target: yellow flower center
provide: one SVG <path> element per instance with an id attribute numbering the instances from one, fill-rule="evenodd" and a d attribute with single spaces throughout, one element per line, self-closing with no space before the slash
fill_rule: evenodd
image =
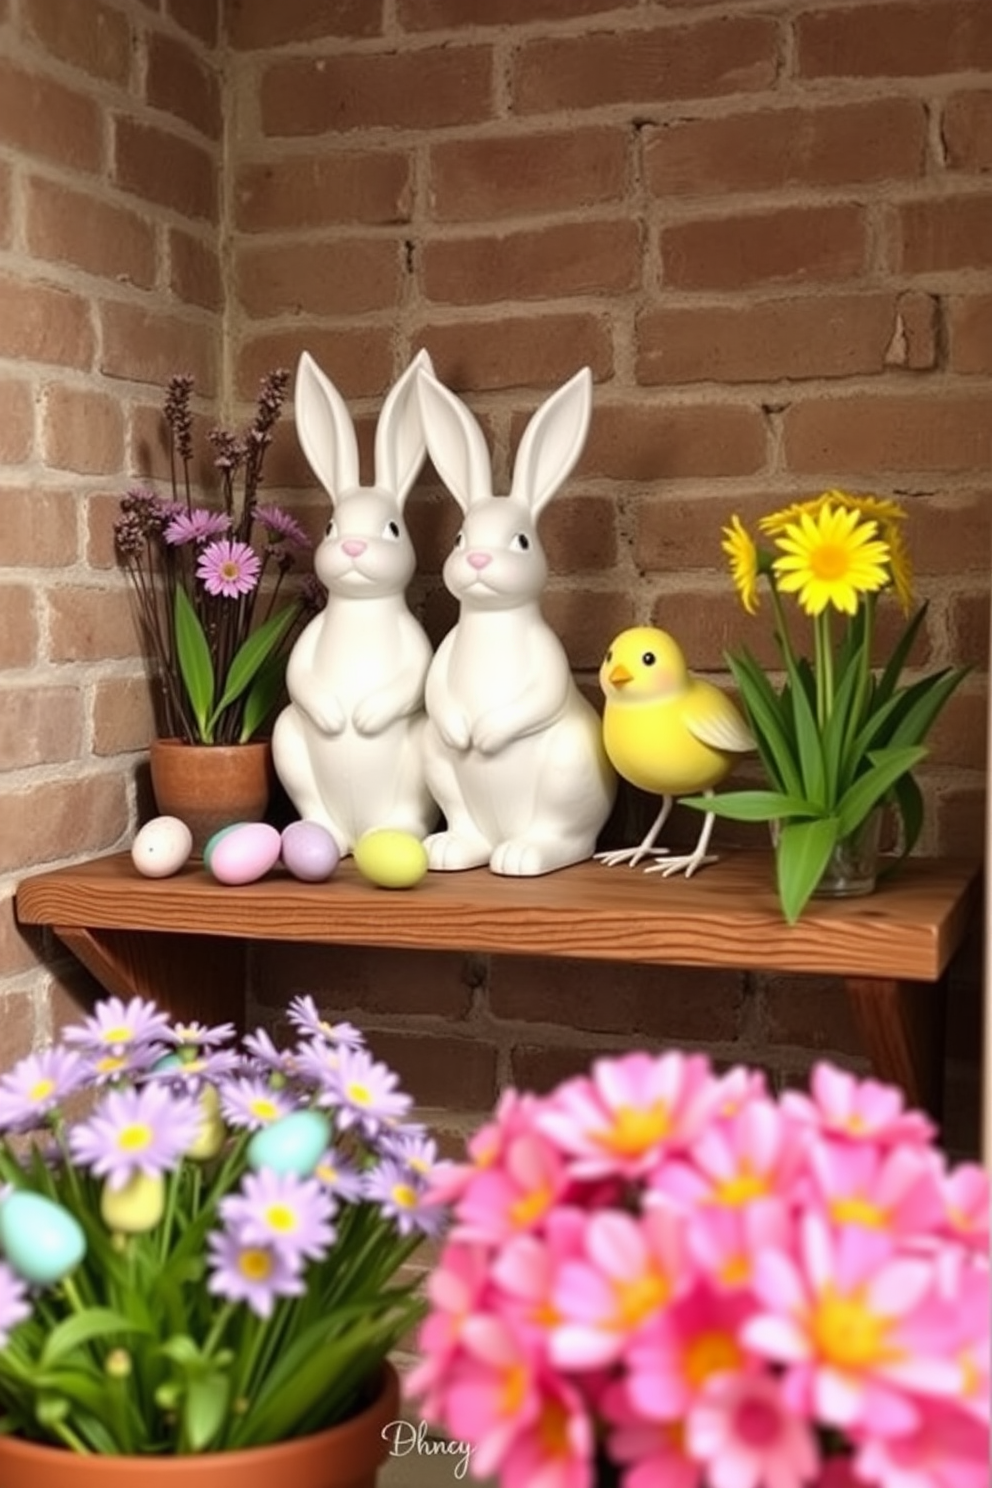
<path id="1" fill-rule="evenodd" d="M 315 1169 L 315 1175 L 322 1181 L 328 1184 L 332 1184 L 337 1181 L 339 1176 L 338 1171 L 332 1166 L 325 1163 L 320 1163 Z"/>
<path id="2" fill-rule="evenodd" d="M 719 1275 L 724 1284 L 728 1286 L 736 1286 L 745 1284 L 751 1276 L 751 1264 L 748 1256 L 742 1253 L 729 1258 L 720 1269 Z"/>
<path id="3" fill-rule="evenodd" d="M 274 1121 L 279 1114 L 278 1107 L 271 1099 L 264 1097 L 256 1097 L 249 1102 L 249 1110 L 252 1115 L 263 1121 Z"/>
<path id="4" fill-rule="evenodd" d="M 862 1196 L 853 1195 L 835 1200 L 830 1204 L 830 1216 L 839 1224 L 849 1223 L 875 1229 L 882 1229 L 887 1226 L 889 1217 L 886 1211 Z"/>
<path id="5" fill-rule="evenodd" d="M 528 1371 L 524 1365 L 518 1364 L 510 1367 L 504 1371 L 500 1390 L 498 1396 L 498 1412 L 503 1415 L 512 1416 L 518 1413 L 526 1397 L 528 1382 Z"/>
<path id="6" fill-rule="evenodd" d="M 97 1061 L 96 1069 L 99 1074 L 114 1074 L 126 1067 L 126 1059 L 120 1056 L 104 1056 Z"/>
<path id="7" fill-rule="evenodd" d="M 270 1275 L 273 1263 L 271 1255 L 265 1250 L 253 1248 L 249 1248 L 242 1251 L 238 1258 L 238 1267 L 242 1274 L 250 1281 L 264 1281 Z"/>
<path id="8" fill-rule="evenodd" d="M 509 1212 L 511 1220 L 515 1226 L 526 1227 L 535 1222 L 550 1206 L 554 1198 L 554 1191 L 550 1184 L 545 1184 L 531 1192 L 521 1196 L 511 1204 Z"/>
<path id="9" fill-rule="evenodd" d="M 30 1087 L 28 1094 L 30 1099 L 35 1102 L 41 1102 L 48 1098 L 55 1090 L 55 1083 L 49 1078 L 42 1078 Z"/>
<path id="10" fill-rule="evenodd" d="M 118 1137 L 118 1147 L 124 1151 L 139 1151 L 145 1149 L 151 1144 L 153 1137 L 153 1132 L 151 1127 L 145 1123 L 135 1123 L 121 1128 Z"/>
<path id="11" fill-rule="evenodd" d="M 129 1042 L 133 1037 L 133 1030 L 125 1025 L 121 1025 L 116 1027 L 103 1030 L 101 1037 L 103 1042 L 110 1045 L 116 1045 Z"/>
<path id="12" fill-rule="evenodd" d="M 693 1387 L 699 1387 L 712 1375 L 718 1372 L 737 1370 L 742 1364 L 742 1353 L 732 1334 L 718 1330 L 700 1333 L 693 1339 L 686 1351 L 684 1362 L 685 1377 Z"/>
<path id="13" fill-rule="evenodd" d="M 367 1087 L 356 1082 L 352 1082 L 347 1086 L 346 1091 L 348 1097 L 354 1104 L 363 1106 L 371 1103 L 371 1093 Z"/>
<path id="14" fill-rule="evenodd" d="M 740 1207 L 766 1196 L 770 1190 L 770 1184 L 766 1176 L 753 1172 L 745 1165 L 739 1172 L 717 1183 L 713 1196 L 714 1202 L 730 1207 Z"/>
<path id="15" fill-rule="evenodd" d="M 611 1325 L 621 1330 L 637 1326 L 653 1312 L 664 1306 L 670 1295 L 671 1289 L 668 1279 L 661 1272 L 649 1271 L 629 1282 L 618 1282 L 613 1285 L 616 1306 Z"/>
<path id="16" fill-rule="evenodd" d="M 411 1209 L 417 1206 L 417 1193 L 410 1185 L 398 1183 L 391 1188 L 391 1195 L 394 1201 L 399 1207 Z"/>
<path id="17" fill-rule="evenodd" d="M 298 1216 L 290 1205 L 274 1203 L 269 1205 L 264 1212 L 269 1225 L 275 1230 L 287 1233 L 295 1230 L 298 1226 Z"/>
<path id="18" fill-rule="evenodd" d="M 848 549 L 839 544 L 824 542 L 809 553 L 810 570 L 816 578 L 828 582 L 834 581 L 847 575 L 851 565 Z"/>
<path id="19" fill-rule="evenodd" d="M 888 1340 L 894 1319 L 873 1313 L 864 1301 L 864 1292 L 861 1287 L 848 1295 L 840 1295 L 829 1285 L 819 1299 L 811 1319 L 812 1337 L 819 1354 L 830 1363 L 844 1370 L 861 1370 L 898 1359 L 902 1352 Z"/>
<path id="20" fill-rule="evenodd" d="M 538 1425 L 538 1433 L 541 1444 L 548 1457 L 563 1457 L 568 1455 L 570 1450 L 568 1413 L 559 1402 L 551 1400 L 547 1402 L 541 1412 Z"/>
<path id="21" fill-rule="evenodd" d="M 612 1125 L 593 1134 L 594 1139 L 598 1144 L 622 1157 L 637 1157 L 648 1151 L 667 1136 L 672 1128 L 669 1109 L 663 1102 L 657 1101 L 647 1107 L 620 1106 L 616 1109 Z"/>
<path id="22" fill-rule="evenodd" d="M 240 575 L 240 569 L 238 563 L 232 559 L 226 559 L 219 564 L 219 569 L 220 573 L 225 579 L 232 580 L 237 580 Z"/>

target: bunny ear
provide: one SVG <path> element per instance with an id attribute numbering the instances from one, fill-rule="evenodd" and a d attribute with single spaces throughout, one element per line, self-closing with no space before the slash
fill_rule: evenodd
<path id="1" fill-rule="evenodd" d="M 587 436 L 591 416 L 592 376 L 587 366 L 577 373 L 539 408 L 525 429 L 515 461 L 511 496 L 526 503 L 536 517 L 572 471 L 582 451 Z"/>
<path id="2" fill-rule="evenodd" d="M 336 388 L 309 353 L 303 351 L 298 364 L 294 397 L 294 411 L 298 440 L 311 467 L 334 501 L 344 492 L 359 485 L 359 453 L 353 424 L 346 406 Z"/>
<path id="3" fill-rule="evenodd" d="M 491 464 L 488 448 L 481 427 L 465 405 L 428 370 L 420 370 L 417 381 L 423 426 L 429 453 L 439 476 L 465 513 L 475 503 L 491 495 Z"/>
<path id="4" fill-rule="evenodd" d="M 374 463 L 376 484 L 395 493 L 401 509 L 420 470 L 427 452 L 416 388 L 417 373 L 420 367 L 432 372 L 431 360 L 426 350 L 421 350 L 391 390 L 383 406 L 376 430 Z"/>

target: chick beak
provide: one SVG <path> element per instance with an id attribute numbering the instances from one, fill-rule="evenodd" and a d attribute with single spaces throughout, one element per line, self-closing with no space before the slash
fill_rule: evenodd
<path id="1" fill-rule="evenodd" d="M 619 688 L 633 680 L 633 674 L 622 664 L 617 664 L 608 675 L 608 680 L 610 684 Z"/>

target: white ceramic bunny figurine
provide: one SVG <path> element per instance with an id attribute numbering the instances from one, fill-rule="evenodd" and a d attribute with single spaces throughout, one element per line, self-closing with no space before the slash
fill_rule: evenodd
<path id="1" fill-rule="evenodd" d="M 315 570 L 329 592 L 326 607 L 310 622 L 293 647 L 286 671 L 290 702 L 277 719 L 272 741 L 275 770 L 301 817 L 319 822 L 331 832 L 344 855 L 366 830 L 393 827 L 423 838 L 437 821 L 437 810 L 426 785 L 422 750 L 424 684 L 432 652 L 427 636 L 408 608 L 404 593 L 415 568 L 414 550 L 403 519 L 404 503 L 426 457 L 415 382 L 419 369 L 430 369 L 430 357 L 422 350 L 392 388 L 381 410 L 375 437 L 375 485 L 359 485 L 359 451 L 353 423 L 338 390 L 306 351 L 300 357 L 295 386 L 296 431 L 307 460 L 331 498 L 334 514 L 314 557 Z"/>
<path id="2" fill-rule="evenodd" d="M 418 377 L 424 431 L 434 467 L 465 513 L 465 522 L 442 572 L 447 589 L 461 602 L 458 621 L 439 648 L 428 674 L 426 697 L 428 724 L 424 739 L 428 784 L 446 819 L 446 829 L 426 839 L 431 869 L 461 870 L 487 863 L 498 875 L 540 875 L 590 857 L 614 799 L 617 781 L 603 749 L 601 719 L 575 686 L 564 648 L 541 614 L 539 599 L 548 568 L 536 528 L 537 517 L 572 470 L 584 445 L 591 413 L 591 373 L 585 368 L 548 399 L 531 420 L 521 440 L 509 496 L 493 495 L 490 457 L 481 428 L 464 404 L 425 369 Z"/>

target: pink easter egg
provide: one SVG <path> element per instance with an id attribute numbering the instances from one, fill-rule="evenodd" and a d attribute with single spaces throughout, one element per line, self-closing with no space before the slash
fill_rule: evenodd
<path id="1" fill-rule="evenodd" d="M 280 833 L 273 827 L 264 823 L 244 823 L 233 827 L 217 840 L 212 850 L 209 862 L 209 871 L 219 882 L 231 886 L 251 883 L 261 878 L 272 869 L 278 860 L 281 846 Z"/>

